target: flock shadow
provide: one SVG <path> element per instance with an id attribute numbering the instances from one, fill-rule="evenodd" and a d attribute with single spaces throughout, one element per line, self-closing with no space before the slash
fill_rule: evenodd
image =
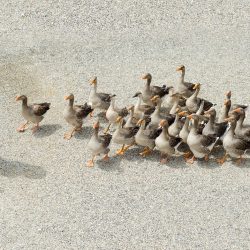
<path id="1" fill-rule="evenodd" d="M 20 176 L 25 176 L 26 178 L 33 179 L 40 179 L 45 178 L 46 174 L 46 172 L 42 167 L 16 161 L 11 161 L 4 159 L 0 157 L 0 175 L 7 177 L 12 178 Z"/>
<path id="2" fill-rule="evenodd" d="M 160 162 L 161 156 L 159 151 L 155 151 L 150 155 L 144 158 L 138 154 L 142 151 L 142 147 L 134 147 L 130 149 L 122 156 L 117 155 L 111 156 L 109 162 L 102 161 L 101 159 L 97 160 L 97 166 L 101 169 L 105 171 L 116 171 L 121 172 L 125 171 L 120 167 L 121 161 L 126 160 L 132 162 L 138 162 L 145 159 L 152 162 L 157 162 L 163 166 L 178 169 L 190 168 L 194 165 L 186 162 L 185 161 L 183 156 L 175 157 L 170 157 L 166 163 L 162 164 Z M 208 162 L 203 159 L 198 159 L 193 163 L 201 168 L 208 169 L 220 168 L 224 166 L 219 164 L 218 165 L 217 160 L 223 156 L 224 152 L 219 146 L 213 153 Z M 250 159 L 246 158 L 242 164 L 237 164 L 235 160 L 228 158 L 227 161 L 231 163 L 234 167 L 245 168 L 250 168 Z"/>

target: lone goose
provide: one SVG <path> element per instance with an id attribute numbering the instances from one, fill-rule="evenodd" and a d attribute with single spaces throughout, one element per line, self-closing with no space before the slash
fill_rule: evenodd
<path id="1" fill-rule="evenodd" d="M 182 65 L 175 70 L 182 73 L 179 80 L 176 86 L 175 87 L 175 91 L 180 94 L 186 97 L 190 97 L 195 91 L 193 87 L 194 87 L 195 84 L 187 82 L 184 80 L 185 74 L 185 67 L 186 66 Z"/>
<path id="2" fill-rule="evenodd" d="M 151 100 L 152 97 L 156 95 L 158 95 L 161 97 L 169 93 L 169 88 L 166 87 L 166 85 L 161 86 L 163 87 L 157 86 L 152 86 L 150 85 L 152 80 L 152 75 L 149 73 L 148 73 L 144 75 L 143 74 L 142 79 L 146 80 L 146 83 L 144 87 L 141 92 L 142 94 L 142 98 L 143 102 L 151 106 L 154 106 L 154 104 Z"/>
<path id="3" fill-rule="evenodd" d="M 108 152 L 109 154 L 110 148 L 109 150 L 109 145 L 111 141 L 112 137 L 113 136 L 109 134 L 101 135 L 98 134 L 99 130 L 99 121 L 97 121 L 94 125 L 93 124 L 94 132 L 90 139 L 89 144 L 88 142 L 88 147 L 91 152 L 92 156 L 92 158 L 87 162 L 87 166 L 89 167 L 93 167 L 94 165 L 94 161 L 97 155 L 104 154 L 103 160 L 108 161 L 109 159 Z"/>
<path id="4" fill-rule="evenodd" d="M 65 100 L 69 100 L 69 104 L 67 106 L 64 110 L 63 115 L 65 119 L 67 122 L 68 123 L 73 126 L 73 128 L 70 132 L 66 133 L 65 132 L 64 138 L 69 140 L 73 135 L 75 132 L 76 131 L 80 131 L 82 127 L 83 123 L 83 119 L 87 117 L 93 110 L 90 105 L 89 106 L 86 102 L 84 105 L 74 105 L 74 96 L 72 93 L 64 98 Z"/>
<path id="5" fill-rule="evenodd" d="M 34 133 L 38 130 L 39 126 L 39 124 L 44 118 L 44 116 L 43 116 L 50 108 L 50 103 L 44 102 L 46 103 L 39 103 L 29 104 L 28 106 L 28 101 L 27 96 L 23 95 L 18 95 L 20 96 L 16 96 L 15 100 L 18 101 L 22 101 L 22 116 L 25 118 L 26 122 L 18 127 L 17 130 L 19 132 L 24 132 L 28 127 L 29 122 L 31 122 L 34 124 L 35 124 L 32 129 L 32 133 Z"/>
<path id="6" fill-rule="evenodd" d="M 225 154 L 222 158 L 217 160 L 218 164 L 223 164 L 226 160 L 228 155 L 232 157 L 233 158 L 237 158 L 236 163 L 238 164 L 242 163 L 243 159 L 243 157 L 250 149 L 250 141 L 245 140 L 244 138 L 238 137 L 235 133 L 236 125 L 237 121 L 236 121 L 235 117 L 230 117 L 225 120 L 227 120 L 229 124 L 227 132 L 223 140 L 223 146 L 225 150 Z"/>
<path id="7" fill-rule="evenodd" d="M 188 116 L 188 118 L 192 120 L 192 124 L 190 132 L 187 139 L 187 144 L 189 145 L 190 149 L 194 155 L 193 156 L 188 162 L 192 164 L 196 158 L 205 158 L 206 161 L 210 160 L 209 159 L 209 155 L 215 144 L 219 138 L 220 137 L 209 136 L 198 134 L 197 130 L 198 128 L 199 118 L 200 117 L 195 114 L 193 114 Z"/>

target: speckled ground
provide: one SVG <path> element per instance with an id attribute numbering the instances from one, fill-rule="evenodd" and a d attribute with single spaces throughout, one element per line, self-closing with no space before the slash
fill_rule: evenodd
<path id="1" fill-rule="evenodd" d="M 250 161 L 239 167 L 229 161 L 221 167 L 212 161 L 207 164 L 200 162 L 188 167 L 180 158 L 160 166 L 158 153 L 147 159 L 140 158 L 135 147 L 124 158 L 113 157 L 109 165 L 98 161 L 96 167 L 91 170 L 84 165 L 89 156 L 85 148 L 91 133 L 92 121 L 87 121 L 84 130 L 70 141 L 64 141 L 63 134 L 69 128 L 61 116 L 65 103 L 62 97 L 70 92 L 75 93 L 78 103 L 83 103 L 87 98 L 90 90 L 88 79 L 95 74 L 99 78 L 99 89 L 117 94 L 120 98 L 117 104 L 122 105 L 134 102 L 131 95 L 142 86 L 141 73 L 152 72 L 154 83 L 173 85 L 178 77 L 174 69 L 180 64 L 185 64 L 187 68 L 186 76 L 189 81 L 203 83 L 202 95 L 221 105 L 225 90 L 232 90 L 234 102 L 250 103 L 249 88 L 250 36 L 249 0 L 219 1 L 120 1 L 1 1 L 0 18 L 0 64 L 1 118 L 0 174 L 0 249 L 92 249 L 231 249 L 250 249 Z M 29 131 L 19 135 L 15 130 L 22 120 L 20 113 L 20 103 L 15 103 L 14 98 L 17 93 L 27 94 L 31 101 L 50 101 L 52 106 L 42 124 L 41 130 L 33 137 Z M 112 154 L 118 146 L 112 145 Z"/>

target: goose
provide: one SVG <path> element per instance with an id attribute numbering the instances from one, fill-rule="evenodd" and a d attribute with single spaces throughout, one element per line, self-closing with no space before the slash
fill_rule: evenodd
<path id="1" fill-rule="evenodd" d="M 223 142 L 223 146 L 225 150 L 225 154 L 222 158 L 217 160 L 218 164 L 223 164 L 226 160 L 227 159 L 228 155 L 233 158 L 237 158 L 236 163 L 240 165 L 243 161 L 243 157 L 250 149 L 250 141 L 244 139 L 236 135 L 235 136 L 235 131 L 237 122 L 235 117 L 232 116 L 226 119 L 227 120 L 229 124 L 226 135 L 224 137 Z"/>
<path id="2" fill-rule="evenodd" d="M 94 161 L 97 155 L 104 154 L 103 160 L 108 161 L 109 159 L 109 158 L 108 154 L 110 150 L 109 147 L 112 137 L 112 135 L 111 134 L 99 135 L 99 129 L 100 125 L 98 120 L 97 122 L 95 122 L 93 126 L 94 130 L 94 133 L 93 133 L 87 146 L 90 151 L 91 151 L 92 157 L 90 160 L 88 160 L 86 165 L 89 167 L 93 167 L 94 165 Z"/>
<path id="3" fill-rule="evenodd" d="M 161 86 L 163 87 L 157 86 L 151 86 L 152 77 L 153 76 L 149 73 L 142 75 L 142 79 L 146 80 L 146 83 L 144 87 L 141 91 L 142 95 L 142 98 L 143 102 L 151 106 L 154 106 L 154 104 L 151 100 L 152 97 L 156 95 L 158 95 L 161 97 L 162 97 L 169 93 L 169 88 L 166 87 L 166 85 Z"/>
<path id="4" fill-rule="evenodd" d="M 64 98 L 65 100 L 69 100 L 69 104 L 67 106 L 64 110 L 63 114 L 64 118 L 67 122 L 69 124 L 73 126 L 73 128 L 70 132 L 66 133 L 65 132 L 64 138 L 69 140 L 73 135 L 75 132 L 76 131 L 80 131 L 82 127 L 83 121 L 83 119 L 90 115 L 93 110 L 90 105 L 89 106 L 86 102 L 84 105 L 74 105 L 74 96 L 72 93 Z"/>
<path id="5" fill-rule="evenodd" d="M 24 124 L 20 125 L 17 129 L 18 132 L 24 132 L 28 127 L 28 125 L 30 122 L 34 124 L 33 128 L 32 129 L 32 133 L 34 133 L 38 130 L 39 126 L 39 124 L 44 118 L 44 114 L 50 109 L 50 105 L 52 104 L 46 102 L 44 103 L 40 103 L 28 104 L 28 99 L 26 95 L 19 95 L 14 99 L 17 101 L 22 101 L 22 115 L 26 121 Z"/>
<path id="6" fill-rule="evenodd" d="M 181 75 L 179 80 L 176 86 L 175 87 L 175 91 L 180 94 L 184 96 L 185 97 L 189 97 L 195 92 L 194 87 L 195 84 L 187 82 L 184 80 L 185 74 L 185 67 L 183 64 L 176 69 L 176 71 L 181 72 Z"/>
<path id="7" fill-rule="evenodd" d="M 192 123 L 190 132 L 187 139 L 187 143 L 189 146 L 193 154 L 193 156 L 188 162 L 192 164 L 196 158 L 204 158 L 207 162 L 209 159 L 209 155 L 217 141 L 218 141 L 219 137 L 216 137 L 208 135 L 204 135 L 200 134 L 197 132 L 199 120 L 199 116 L 195 114 L 192 114 L 187 117 L 192 120 Z"/>

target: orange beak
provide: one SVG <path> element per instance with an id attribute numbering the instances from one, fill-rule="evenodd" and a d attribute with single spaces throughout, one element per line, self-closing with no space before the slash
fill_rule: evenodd
<path id="1" fill-rule="evenodd" d="M 21 97 L 17 96 L 15 97 L 15 101 L 19 101 L 20 99 L 19 98 Z"/>
<path id="2" fill-rule="evenodd" d="M 234 109 L 232 112 L 240 113 L 241 112 L 241 108 L 236 108 L 238 109 Z"/>
<path id="3" fill-rule="evenodd" d="M 180 116 L 184 116 L 188 113 L 186 111 L 182 111 L 177 114 Z"/>
<path id="4" fill-rule="evenodd" d="M 161 127 L 165 126 L 166 122 L 165 120 L 161 120 L 159 124 L 159 127 L 163 128 Z"/>
<path id="5" fill-rule="evenodd" d="M 190 115 L 188 115 L 187 118 L 191 120 L 193 118 L 192 114 Z"/>
<path id="6" fill-rule="evenodd" d="M 143 120 L 144 119 L 140 119 L 137 123 L 136 125 L 139 126 L 142 124 Z"/>
<path id="7" fill-rule="evenodd" d="M 97 78 L 96 77 L 93 79 L 89 80 L 91 86 L 92 85 L 97 83 Z"/>
<path id="8" fill-rule="evenodd" d="M 176 71 L 182 71 L 183 69 L 183 67 L 178 67 L 177 66 Z"/>
<path id="9" fill-rule="evenodd" d="M 71 98 L 68 96 L 64 96 L 64 100 L 69 100 Z"/>

